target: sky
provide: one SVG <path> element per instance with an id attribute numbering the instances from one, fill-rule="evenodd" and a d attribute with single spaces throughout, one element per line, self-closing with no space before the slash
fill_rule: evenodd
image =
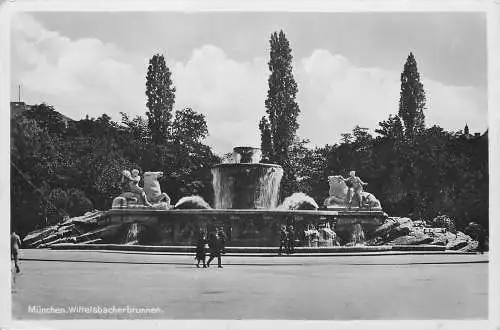
<path id="1" fill-rule="evenodd" d="M 218 153 L 224 153 L 239 145 L 260 146 L 258 122 L 264 114 L 268 85 L 269 36 L 275 31 L 283 30 L 289 40 L 293 55 L 294 75 L 298 85 L 297 101 L 300 108 L 298 135 L 316 145 L 332 144 L 339 141 L 341 134 L 349 132 L 357 125 L 375 130 L 379 122 L 398 112 L 401 71 L 409 53 L 413 51 L 427 96 L 426 126 L 438 125 L 448 130 L 462 130 L 467 123 L 472 132 L 483 132 L 487 127 L 487 84 L 486 17 L 480 13 L 347 13 L 225 12 L 23 12 L 12 16 L 11 79 L 11 100 L 18 101 L 18 85 L 22 86 L 21 100 L 29 104 L 47 103 L 71 118 L 97 117 L 105 113 L 117 121 L 121 120 L 120 111 L 132 116 L 146 114 L 145 78 L 149 59 L 156 53 L 164 54 L 176 89 L 176 111 L 188 107 L 205 115 L 209 131 L 207 142 Z"/>

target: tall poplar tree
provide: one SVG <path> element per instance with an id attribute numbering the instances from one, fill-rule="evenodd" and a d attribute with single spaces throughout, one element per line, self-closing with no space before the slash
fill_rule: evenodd
<path id="1" fill-rule="evenodd" d="M 299 126 L 297 122 L 297 118 L 300 112 L 299 107 L 295 100 L 298 89 L 297 84 L 293 76 L 292 53 L 289 42 L 284 33 L 281 29 L 280 33 L 274 32 L 270 38 L 270 58 L 268 66 L 271 73 L 268 79 L 268 93 L 265 102 L 266 110 L 268 117 L 264 117 L 259 124 L 261 132 L 261 143 L 264 156 L 268 155 L 271 161 L 282 166 L 284 170 L 283 186 L 282 193 L 287 194 L 293 190 L 295 179 L 295 172 L 291 160 L 291 149 L 297 139 L 296 132 Z"/>
<path id="2" fill-rule="evenodd" d="M 171 78 L 171 73 L 166 64 L 164 56 L 160 54 L 155 54 L 150 60 L 146 80 L 147 107 L 149 111 L 146 112 L 148 119 L 148 124 L 153 142 L 158 143 L 162 143 L 170 137 L 170 133 L 173 108 L 175 101 L 175 93 L 176 89 L 173 85 Z"/>
<path id="3" fill-rule="evenodd" d="M 425 91 L 421 82 L 419 73 L 417 68 L 417 64 L 413 54 L 410 52 L 401 75 L 401 88 L 399 106 L 399 116 L 403 121 L 405 128 L 405 137 L 412 138 L 420 133 L 425 129 L 425 116 L 423 110 L 425 109 L 426 101 Z"/>
<path id="4" fill-rule="evenodd" d="M 285 171 L 285 186 L 287 181 L 292 180 L 293 174 L 293 170 L 290 160 L 290 150 L 296 139 L 296 132 L 299 126 L 297 120 L 300 110 L 298 105 L 295 100 L 298 90 L 297 85 L 293 76 L 292 53 L 289 42 L 286 37 L 282 29 L 279 33 L 275 32 L 271 35 L 270 42 L 270 58 L 268 66 L 271 73 L 268 80 L 269 87 L 267 97 L 265 101 L 266 110 L 268 117 L 269 125 L 260 125 L 262 136 L 267 138 L 270 135 L 272 150 L 270 157 L 272 161 L 281 165 Z M 269 128 L 269 132 L 264 131 Z"/>

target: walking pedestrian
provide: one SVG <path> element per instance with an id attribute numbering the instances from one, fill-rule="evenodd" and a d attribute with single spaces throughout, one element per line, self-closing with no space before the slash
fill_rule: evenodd
<path id="1" fill-rule="evenodd" d="M 279 248 L 278 255 L 282 255 L 283 251 L 284 248 L 286 253 L 287 249 L 287 238 L 288 234 L 284 225 L 282 225 L 280 231 L 280 244 Z"/>
<path id="2" fill-rule="evenodd" d="M 206 251 L 205 246 L 207 242 L 204 230 L 200 230 L 198 238 L 196 245 L 196 251 L 195 249 L 196 254 L 195 259 L 197 262 L 196 267 L 200 268 L 200 261 L 204 262 L 203 263 L 203 268 L 207 268 L 205 261 L 206 255 Z"/>
<path id="3" fill-rule="evenodd" d="M 16 271 L 16 273 L 20 273 L 19 260 L 19 252 L 22 243 L 20 237 L 14 232 L 16 231 L 12 231 L 11 238 L 11 260 L 14 260 L 15 267 Z"/>
<path id="4" fill-rule="evenodd" d="M 210 250 L 210 256 L 208 261 L 206 265 L 207 265 L 208 268 L 213 259 L 217 258 L 218 262 L 218 268 L 223 268 L 222 264 L 221 263 L 221 255 L 224 249 L 225 242 L 225 238 L 223 232 L 222 234 L 220 230 L 217 230 L 216 234 L 212 232 L 209 238 L 208 242 Z"/>

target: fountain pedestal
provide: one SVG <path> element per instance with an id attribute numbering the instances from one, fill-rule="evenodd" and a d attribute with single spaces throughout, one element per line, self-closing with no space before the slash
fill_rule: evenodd
<path id="1" fill-rule="evenodd" d="M 107 212 L 108 221 L 112 223 L 140 223 L 143 233 L 138 235 L 139 244 L 183 246 L 195 244 L 199 228 L 210 229 L 219 226 L 223 227 L 228 239 L 228 246 L 241 246 L 274 247 L 279 246 L 281 224 L 292 224 L 296 231 L 296 238 L 301 242 L 305 242 L 304 232 L 309 224 L 317 226 L 321 223 L 328 222 L 343 242 L 349 242 L 353 226 L 359 223 L 367 235 L 384 222 L 387 215 L 383 212 L 373 211 L 365 211 L 353 212 L 325 210 L 255 210 L 250 209 L 204 210 L 196 209 L 168 210 L 127 209 L 112 209 Z"/>

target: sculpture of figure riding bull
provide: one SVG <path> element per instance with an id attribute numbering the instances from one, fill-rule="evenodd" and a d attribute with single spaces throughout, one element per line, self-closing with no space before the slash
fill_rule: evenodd
<path id="1" fill-rule="evenodd" d="M 367 183 L 363 182 L 360 178 L 355 175 L 355 171 L 351 171 L 349 177 L 345 178 L 339 175 L 329 176 L 328 179 L 330 187 L 329 196 L 325 201 L 324 204 L 327 208 L 346 208 L 344 207 L 352 208 L 353 206 L 358 207 L 361 209 L 380 210 L 382 209 L 380 202 L 375 197 L 373 194 L 363 191 L 363 186 L 367 185 Z"/>

